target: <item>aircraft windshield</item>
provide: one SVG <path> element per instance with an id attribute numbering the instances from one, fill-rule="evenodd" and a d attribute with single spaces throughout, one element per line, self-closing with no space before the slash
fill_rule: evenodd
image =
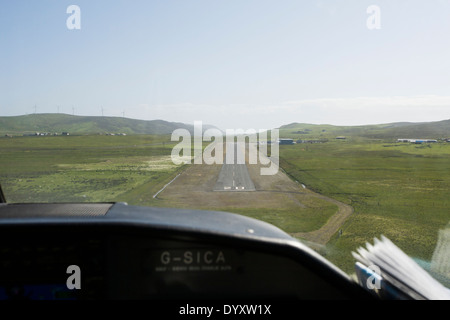
<path id="1" fill-rule="evenodd" d="M 2 1 L 0 9 L 0 182 L 8 203 L 70 202 L 126 202 L 133 205 L 228 211 L 269 222 L 306 244 L 350 275 L 355 272 L 355 260 L 351 252 L 383 234 L 444 285 L 450 287 L 450 198 L 450 91 L 450 1 L 358 1 L 238 0 L 216 1 L 193 0 L 139 1 L 21 1 Z"/>

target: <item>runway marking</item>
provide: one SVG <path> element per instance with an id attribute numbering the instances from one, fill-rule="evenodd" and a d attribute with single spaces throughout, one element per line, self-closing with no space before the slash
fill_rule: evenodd
<path id="1" fill-rule="evenodd" d="M 237 144 L 233 143 L 227 143 L 227 154 L 226 161 L 223 165 L 218 177 L 216 184 L 213 190 L 216 191 L 255 191 L 254 185 L 249 175 L 247 166 L 245 162 L 239 163 L 239 158 L 245 159 L 245 150 L 240 149 Z"/>
<path id="2" fill-rule="evenodd" d="M 153 194 L 153 198 L 156 198 L 158 195 L 160 193 L 169 185 L 179 177 L 181 173 L 179 174 L 168 183 L 160 190 L 154 195 Z"/>

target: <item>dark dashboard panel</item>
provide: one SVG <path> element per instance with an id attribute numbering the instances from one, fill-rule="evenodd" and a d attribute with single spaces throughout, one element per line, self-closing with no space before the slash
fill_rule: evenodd
<path id="1" fill-rule="evenodd" d="M 0 299 L 26 298 L 31 299 L 188 299 L 352 299 L 369 298 L 363 290 L 338 269 L 303 245 L 272 226 L 255 220 L 227 213 L 207 212 L 144 208 L 115 204 L 105 215 L 67 217 L 63 218 L 34 218 L 29 209 L 26 217 L 0 219 Z M 79 280 L 79 288 L 69 288 Z M 223 225 L 216 225 L 217 219 L 221 220 Z M 72 267 L 80 268 L 78 274 Z"/>
<path id="2" fill-rule="evenodd" d="M 111 276 L 120 274 L 125 275 L 112 284 L 108 291 L 113 297 L 118 296 L 124 292 L 128 292 L 127 296 L 134 298 L 203 298 L 276 298 L 280 297 L 301 298 L 345 298 L 338 290 L 291 259 L 243 244 L 236 245 L 219 242 L 194 240 L 190 241 L 179 241 L 158 239 L 132 238 L 122 236 L 112 240 L 112 251 L 115 258 L 110 267 Z"/>
<path id="3" fill-rule="evenodd" d="M 34 300 L 77 299 L 81 298 L 92 299 L 96 298 L 100 294 L 104 296 L 105 276 L 107 257 L 104 249 L 107 242 L 99 238 L 81 235 L 76 232 L 64 232 L 64 227 L 59 232 L 45 228 L 38 230 L 31 228 L 21 228 L 9 227 L 0 229 L 0 299 L 27 299 Z M 67 273 L 68 266 L 76 265 L 80 267 L 82 272 L 81 276 L 82 290 L 68 290 L 67 281 L 71 273 Z"/>

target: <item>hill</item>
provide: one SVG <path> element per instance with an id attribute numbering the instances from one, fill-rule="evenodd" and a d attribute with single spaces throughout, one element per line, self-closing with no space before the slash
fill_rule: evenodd
<path id="1" fill-rule="evenodd" d="M 406 122 L 401 122 L 375 125 L 353 126 L 316 125 L 313 124 L 293 123 L 286 125 L 280 127 L 280 136 L 288 138 L 304 139 L 333 138 L 338 136 L 361 137 L 375 139 L 396 139 L 400 138 L 413 139 L 419 138 L 428 139 L 450 138 L 450 120 L 443 120 L 444 121 L 414 123 Z"/>
<path id="2" fill-rule="evenodd" d="M 165 120 L 140 120 L 118 117 L 83 116 L 79 116 L 64 114 L 31 114 L 28 115 L 4 117 L 0 117 L 0 134 L 23 134 L 39 132 L 58 133 L 67 132 L 72 135 L 77 134 L 119 133 L 134 134 L 170 134 L 176 129 L 186 129 L 193 134 L 193 125 L 181 123 L 164 121 Z M 203 125 L 203 130 L 210 128 L 213 126 L 207 125 Z"/>

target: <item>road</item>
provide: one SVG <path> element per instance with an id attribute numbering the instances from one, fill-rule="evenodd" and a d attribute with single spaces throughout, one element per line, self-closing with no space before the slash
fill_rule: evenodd
<path id="1" fill-rule="evenodd" d="M 226 145 L 226 150 L 227 154 L 225 158 L 225 163 L 223 164 L 216 183 L 213 190 L 216 191 L 255 191 L 255 187 L 253 182 L 250 177 L 247 166 L 245 163 L 245 150 L 239 147 L 237 143 L 227 142 Z M 234 149 L 234 158 L 229 152 Z"/>
<path id="2" fill-rule="evenodd" d="M 318 197 L 334 204 L 338 206 L 338 211 L 319 229 L 314 231 L 308 232 L 300 232 L 292 233 L 291 235 L 305 239 L 311 242 L 316 244 L 323 245 L 327 244 L 333 235 L 340 230 L 345 221 L 354 211 L 353 207 L 331 198 L 318 194 L 317 193 L 317 197 Z"/>

